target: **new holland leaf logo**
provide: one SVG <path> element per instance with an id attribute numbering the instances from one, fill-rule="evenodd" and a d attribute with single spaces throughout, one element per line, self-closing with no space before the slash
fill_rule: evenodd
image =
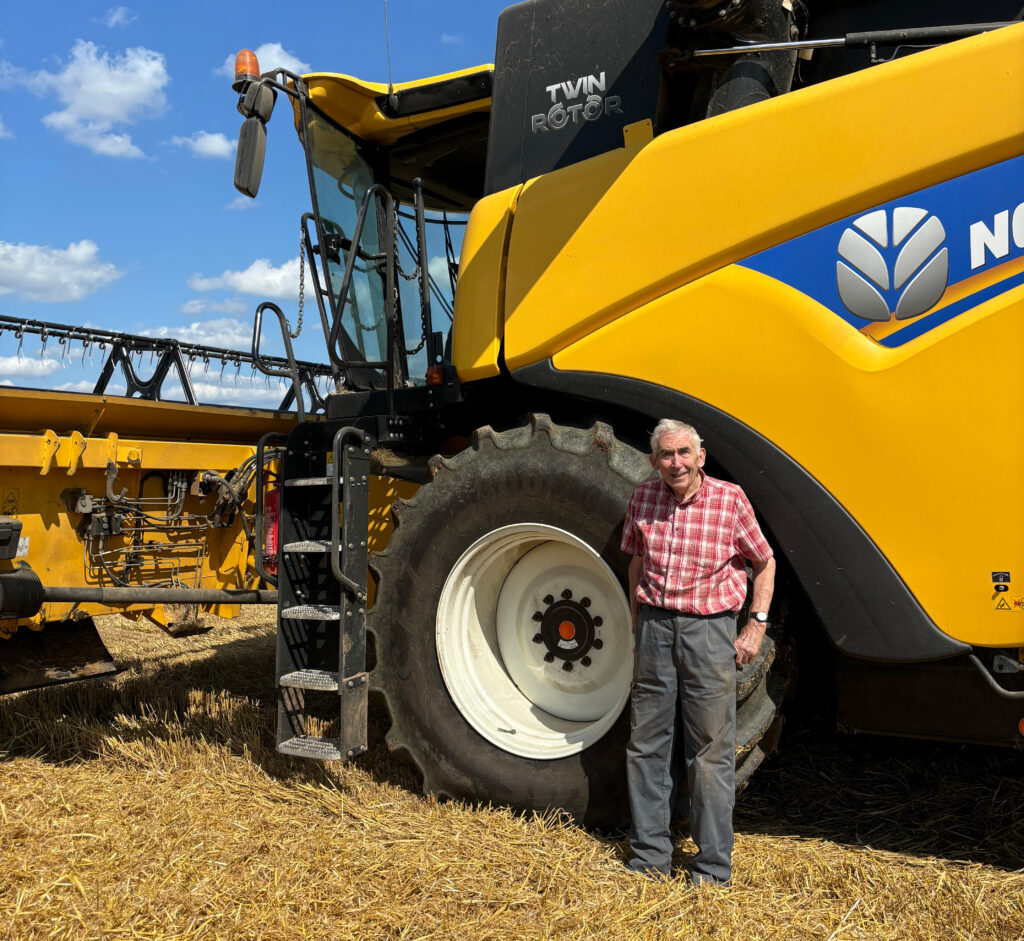
<path id="1" fill-rule="evenodd" d="M 857 218 L 843 233 L 839 241 L 836 271 L 838 291 L 843 304 L 855 316 L 874 322 L 909 319 L 925 313 L 940 300 L 948 284 L 948 249 L 944 245 L 946 233 L 940 220 L 923 208 L 895 207 L 890 216 L 886 210 L 878 210 Z"/>

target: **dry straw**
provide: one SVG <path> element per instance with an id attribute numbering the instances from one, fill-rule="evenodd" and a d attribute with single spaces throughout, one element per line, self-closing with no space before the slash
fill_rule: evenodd
<path id="1" fill-rule="evenodd" d="M 370 753 L 352 766 L 306 763 L 276 755 L 272 735 L 273 628 L 265 612 L 257 610 L 204 636 L 175 640 L 117 618 L 101 626 L 109 647 L 128 668 L 120 677 L 6 697 L 0 706 L 0 938 L 23 939 L 392 939 L 689 938 L 742 939 L 1011 939 L 1024 937 L 1024 831 L 1020 756 L 991 750 L 787 732 L 778 757 L 761 770 L 739 803 L 733 888 L 691 890 L 680 880 L 654 882 L 623 872 L 621 836 L 590 833 L 553 818 L 423 799 L 412 774 L 391 760 L 383 744 L 383 717 L 375 715 Z M 693 846 L 681 841 L 678 863 Z"/>

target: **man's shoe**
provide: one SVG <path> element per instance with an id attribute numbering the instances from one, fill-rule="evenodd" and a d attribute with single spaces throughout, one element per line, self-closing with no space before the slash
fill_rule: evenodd
<path id="1" fill-rule="evenodd" d="M 699 873 L 688 871 L 688 877 L 691 884 L 696 887 L 703 885 L 707 885 L 722 888 L 727 888 L 731 887 L 731 879 L 720 880 L 707 874 Z"/>
<path id="2" fill-rule="evenodd" d="M 624 864 L 624 868 L 631 873 L 638 875 L 642 875 L 652 879 L 670 879 L 670 871 L 649 864 L 645 864 L 635 858 L 628 861 Z"/>

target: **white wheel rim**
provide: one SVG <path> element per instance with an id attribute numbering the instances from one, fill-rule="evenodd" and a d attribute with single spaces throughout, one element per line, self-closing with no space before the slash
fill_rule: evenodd
<path id="1" fill-rule="evenodd" d="M 478 539 L 456 562 L 442 590 L 436 623 L 436 648 L 445 685 L 464 718 L 486 739 L 505 751 L 525 758 L 554 759 L 576 754 L 598 741 L 616 721 L 627 699 L 632 669 L 632 646 L 629 605 L 616 576 L 595 550 L 571 533 L 545 524 L 526 523 L 499 528 Z"/>

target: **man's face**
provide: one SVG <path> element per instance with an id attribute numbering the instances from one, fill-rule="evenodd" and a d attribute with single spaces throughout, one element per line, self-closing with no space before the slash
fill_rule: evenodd
<path id="1" fill-rule="evenodd" d="M 661 475 L 676 497 L 681 499 L 689 493 L 695 492 L 699 486 L 699 469 L 704 466 L 706 453 L 704 449 L 695 449 L 690 434 L 684 431 L 663 434 L 660 438 L 658 452 L 650 456 L 651 464 Z"/>

